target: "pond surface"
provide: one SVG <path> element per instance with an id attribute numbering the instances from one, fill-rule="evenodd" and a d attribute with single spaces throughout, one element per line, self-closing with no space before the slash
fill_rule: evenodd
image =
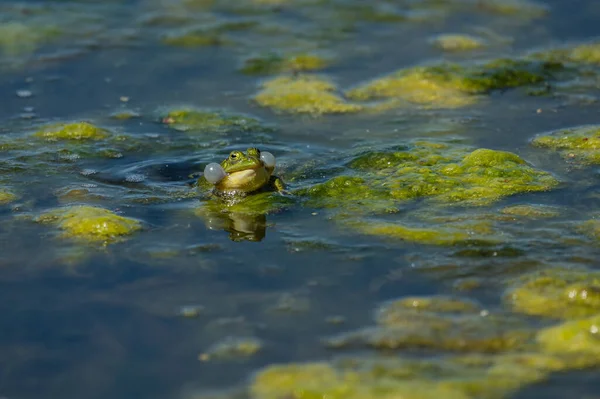
<path id="1" fill-rule="evenodd" d="M 593 399 L 600 389 L 597 373 L 600 362 L 600 123 L 598 112 L 600 93 L 600 4 L 591 0 L 502 1 L 496 0 L 171 0 L 73 1 L 4 1 L 0 6 L 0 219 L 0 304 L 0 396 L 8 398 L 208 398 L 303 399 L 554 398 Z M 214 197 L 202 173 L 207 163 L 223 161 L 230 152 L 251 147 L 273 153 L 287 192 L 256 192 L 233 203 Z"/>

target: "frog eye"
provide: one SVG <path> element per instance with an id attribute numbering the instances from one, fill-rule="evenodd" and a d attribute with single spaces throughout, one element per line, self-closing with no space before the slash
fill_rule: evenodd
<path id="1" fill-rule="evenodd" d="M 276 161 L 274 155 L 269 152 L 261 152 L 260 159 L 264 162 L 265 166 L 270 167 L 268 168 L 275 167 L 275 165 Z"/>
<path id="2" fill-rule="evenodd" d="M 233 152 L 231 153 L 229 158 L 232 160 L 234 160 L 238 158 L 238 154 L 237 152 Z"/>
<path id="3" fill-rule="evenodd" d="M 209 163 L 205 168 L 203 173 L 206 180 L 212 184 L 216 184 L 222 180 L 226 175 L 226 173 L 221 165 L 217 163 Z"/>

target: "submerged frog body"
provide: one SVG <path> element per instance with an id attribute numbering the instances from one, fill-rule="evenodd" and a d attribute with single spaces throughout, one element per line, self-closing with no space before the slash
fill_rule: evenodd
<path id="1" fill-rule="evenodd" d="M 209 182 L 214 185 L 214 194 L 226 197 L 242 197 L 255 192 L 265 190 L 271 190 L 280 192 L 284 192 L 285 186 L 282 180 L 272 174 L 275 168 L 275 158 L 270 152 L 262 152 L 256 148 L 248 148 L 246 152 L 238 151 L 232 151 L 227 159 L 223 160 L 221 164 L 213 163 L 208 164 L 204 170 L 204 178 Z"/>

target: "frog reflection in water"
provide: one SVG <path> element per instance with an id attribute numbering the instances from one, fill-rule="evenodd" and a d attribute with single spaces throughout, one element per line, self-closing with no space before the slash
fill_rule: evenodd
<path id="1" fill-rule="evenodd" d="M 249 148 L 246 152 L 234 151 L 221 164 L 213 163 L 208 164 L 204 170 L 204 178 L 214 186 L 212 194 L 226 201 L 215 207 L 214 212 L 209 212 L 205 214 L 208 227 L 212 229 L 221 229 L 230 233 L 230 239 L 234 241 L 259 241 L 264 238 L 266 231 L 266 214 L 254 209 L 251 202 L 247 203 L 248 209 L 244 210 L 234 206 L 250 195 L 273 191 L 285 193 L 285 185 L 282 180 L 272 174 L 275 168 L 275 158 L 270 152 L 262 152 L 256 148 Z"/>

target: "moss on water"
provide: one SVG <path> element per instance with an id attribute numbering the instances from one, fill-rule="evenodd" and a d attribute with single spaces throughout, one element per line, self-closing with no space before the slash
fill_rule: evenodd
<path id="1" fill-rule="evenodd" d="M 61 123 L 49 125 L 44 127 L 34 134 L 34 136 L 50 141 L 76 141 L 97 140 L 101 140 L 109 137 L 109 132 L 105 130 L 87 122 L 79 122 L 75 123 Z"/>
<path id="2" fill-rule="evenodd" d="M 173 33 L 166 35 L 162 38 L 162 43 L 167 45 L 181 47 L 199 47 L 218 46 L 230 44 L 232 42 L 219 33 L 207 31 L 208 32 L 198 31 L 192 31 L 194 32 L 177 33 Z"/>
<path id="3" fill-rule="evenodd" d="M 182 107 L 161 111 L 162 123 L 176 130 L 189 132 L 210 133 L 227 133 L 231 131 L 237 131 L 248 132 L 270 130 L 257 119 L 248 115 L 236 114 L 223 111 L 218 111 L 188 107 Z"/>
<path id="4" fill-rule="evenodd" d="M 596 125 L 585 125 L 571 128 L 557 130 L 539 135 L 532 140 L 532 145 L 537 147 L 549 149 L 558 152 L 563 158 L 575 163 L 583 165 L 595 165 L 600 164 L 600 126 Z"/>
<path id="5" fill-rule="evenodd" d="M 18 199 L 18 196 L 12 192 L 6 189 L 0 189 L 0 205 L 5 205 L 10 203 L 13 202 Z"/>
<path id="6" fill-rule="evenodd" d="M 485 94 L 495 90 L 500 90 L 519 87 L 540 85 L 549 80 L 557 70 L 563 69 L 561 64 L 548 61 L 533 61 L 506 59 L 496 59 L 483 64 L 469 65 L 463 65 L 447 63 L 429 66 L 421 66 L 403 69 L 391 74 L 357 86 L 346 93 L 349 98 L 356 101 L 367 101 L 381 99 L 394 99 L 425 106 L 437 108 L 454 108 L 467 106 L 476 103 L 480 98 L 477 94 Z"/>
<path id="7" fill-rule="evenodd" d="M 8 55 L 19 55 L 31 53 L 37 49 L 40 45 L 61 35 L 61 29 L 56 26 L 48 25 L 28 24 L 17 21 L 11 21 L 9 22 L 0 22 L 0 50 Z"/>
<path id="8" fill-rule="evenodd" d="M 63 237 L 78 239 L 90 242 L 111 242 L 123 237 L 130 235 L 137 231 L 141 230 L 142 226 L 138 220 L 120 216 L 104 208 L 88 206 L 83 205 L 81 206 L 73 206 L 51 210 L 37 218 L 37 221 L 41 223 L 49 223 L 57 225 L 59 229 L 63 230 Z"/>
<path id="9" fill-rule="evenodd" d="M 572 355 L 580 355 L 576 358 L 570 360 L 575 364 L 583 367 L 596 366 L 600 364 L 600 316 L 596 315 L 591 317 L 566 322 L 540 330 L 537 336 L 537 340 L 543 351 L 553 354 Z"/>
<path id="10" fill-rule="evenodd" d="M 494 242 L 494 237 L 486 237 L 489 233 L 488 231 L 478 234 L 473 229 L 477 230 L 483 224 L 487 228 L 491 227 L 489 223 L 476 223 L 480 225 L 475 227 L 473 223 L 455 223 L 432 227 L 420 227 L 397 223 L 388 223 L 373 219 L 360 219 L 362 220 L 345 223 L 345 225 L 362 234 L 381 236 L 388 238 L 402 240 L 424 244 L 445 246 L 460 245 L 466 245 L 470 243 L 476 243 L 485 245 L 489 245 Z"/>
<path id="11" fill-rule="evenodd" d="M 523 348 L 527 346 L 534 334 L 520 320 L 504 315 L 489 314 L 472 301 L 443 297 L 412 297 L 385 304 L 376 312 L 377 326 L 341 334 L 328 340 L 328 345 L 333 348 L 341 348 L 357 346 L 366 346 L 387 350 L 399 350 L 411 348 L 425 348 L 438 350 L 464 352 L 495 353 Z"/>
<path id="12" fill-rule="evenodd" d="M 549 10 L 547 6 L 544 3 L 525 0 L 479 0 L 477 3 L 477 7 L 481 10 L 501 15 L 524 18 L 536 18 L 545 16 Z"/>
<path id="13" fill-rule="evenodd" d="M 545 380 L 550 372 L 564 369 L 564 362 L 552 355 L 526 352 L 518 354 L 476 355 L 445 357 L 440 359 L 393 357 L 344 357 L 328 362 L 297 363 L 272 365 L 259 370 L 252 380 L 249 389 L 250 396 L 255 399 L 275 399 L 284 397 L 298 399 L 332 398 L 365 399 L 385 398 L 422 399 L 498 399 L 508 397 L 524 386 Z"/>
<path id="14" fill-rule="evenodd" d="M 558 47 L 534 52 L 530 54 L 530 58 L 537 59 L 558 63 L 592 64 L 600 64 L 600 42 L 594 42 L 579 44 L 573 44 L 566 47 Z"/>
<path id="15" fill-rule="evenodd" d="M 414 142 L 404 150 L 367 152 L 352 159 L 347 163 L 348 169 L 341 175 L 333 177 L 324 182 L 305 189 L 297 190 L 297 194 L 308 197 L 308 201 L 311 206 L 354 210 L 357 205 L 364 208 L 361 213 L 389 209 L 397 209 L 398 202 L 420 198 L 429 198 L 443 204 L 459 203 L 473 205 L 489 204 L 501 198 L 520 193 L 550 190 L 558 185 L 558 181 L 550 174 L 532 167 L 516 154 L 488 149 L 479 149 L 473 150 L 466 146 L 428 142 Z"/>
<path id="16" fill-rule="evenodd" d="M 363 107 L 359 105 L 349 103 L 336 93 L 337 87 L 326 78 L 313 75 L 299 75 L 297 76 L 279 76 L 268 80 L 262 83 L 260 92 L 254 96 L 254 101 L 261 106 L 270 108 L 276 112 L 296 113 L 317 115 L 326 114 L 337 114 L 354 113 L 360 111 Z"/>
<path id="17" fill-rule="evenodd" d="M 600 312 L 600 273 L 596 272 L 583 270 L 551 269 L 526 275 L 519 279 L 506 293 L 504 297 L 505 302 L 515 311 L 527 314 L 555 318 L 579 318 L 593 315 Z"/>
<path id="18" fill-rule="evenodd" d="M 201 361 L 226 360 L 244 358 L 250 357 L 258 353 L 263 347 L 262 341 L 254 337 L 228 337 L 216 343 L 203 353 L 199 354 L 198 359 Z"/>
<path id="19" fill-rule="evenodd" d="M 486 46 L 486 42 L 479 38 L 470 35 L 458 34 L 444 34 L 438 36 L 431 41 L 437 47 L 445 51 L 452 52 L 462 52 L 471 51 L 483 48 Z"/>
<path id="20" fill-rule="evenodd" d="M 248 58 L 241 69 L 241 72 L 250 75 L 265 75 L 289 72 L 293 72 L 314 71 L 322 69 L 328 66 L 330 61 L 320 56 L 309 54 L 300 54 L 285 56 L 280 55 L 277 53 L 272 52 L 264 55 Z"/>
<path id="21" fill-rule="evenodd" d="M 559 208 L 553 206 L 535 205 L 530 205 L 525 204 L 521 205 L 517 205 L 505 207 L 500 210 L 502 214 L 520 217 L 531 218 L 552 218 L 560 216 L 561 213 Z"/>

